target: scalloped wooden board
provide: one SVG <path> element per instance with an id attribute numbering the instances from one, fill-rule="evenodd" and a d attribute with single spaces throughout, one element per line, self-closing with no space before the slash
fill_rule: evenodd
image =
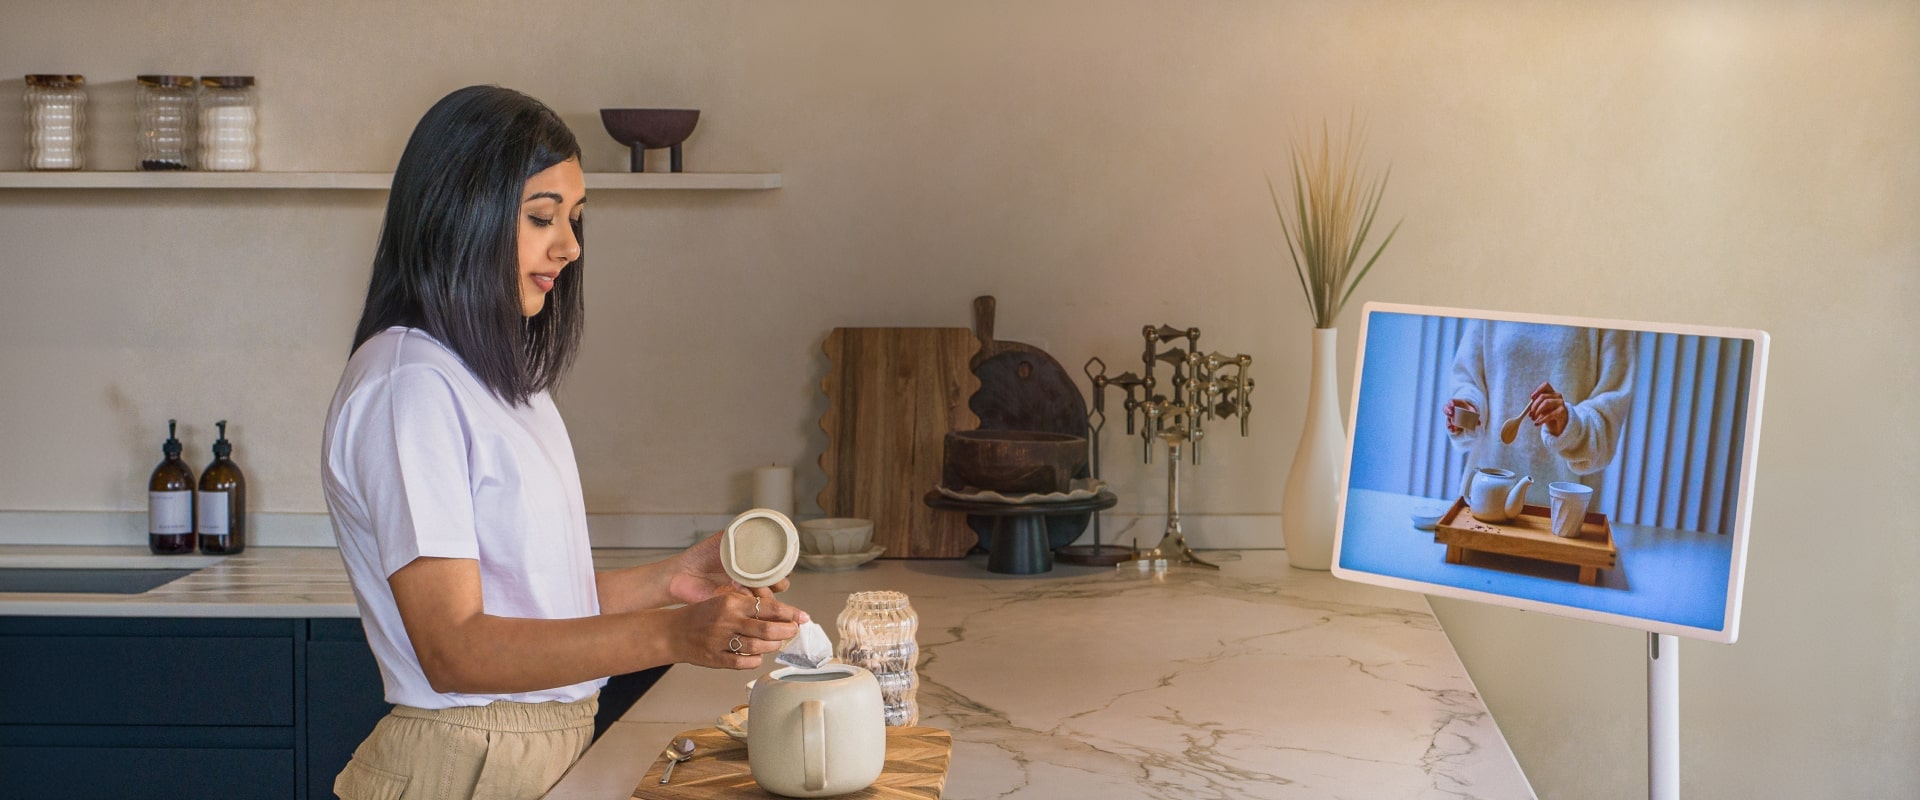
<path id="1" fill-rule="evenodd" d="M 831 363 L 822 385 L 830 404 L 819 422 L 829 441 L 819 461 L 828 481 L 817 499 L 827 515 L 868 519 L 874 523 L 873 543 L 886 547 L 885 557 L 955 558 L 964 556 L 978 540 L 967 526 L 964 515 L 934 511 L 921 498 L 942 479 L 944 437 L 948 431 L 977 429 L 979 420 L 967 403 L 980 386 L 969 365 L 980 344 L 973 332 L 965 328 L 835 328 L 822 346 Z"/>

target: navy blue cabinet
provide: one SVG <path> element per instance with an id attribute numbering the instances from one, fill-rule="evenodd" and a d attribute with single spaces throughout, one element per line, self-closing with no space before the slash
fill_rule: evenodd
<path id="1" fill-rule="evenodd" d="M 332 783 L 359 744 L 391 707 L 383 700 L 383 683 L 359 619 L 316 619 L 310 621 L 306 655 L 307 744 L 305 751 L 307 799 L 316 800 L 333 797 Z"/>
<path id="2" fill-rule="evenodd" d="M 0 795 L 11 797 L 110 798 L 204 798 L 324 800 L 331 797 L 331 782 L 387 710 L 378 669 L 358 619 L 205 619 L 0 617 Z M 602 694 L 596 736 L 630 707 L 666 671 L 666 667 L 612 678 Z"/>
<path id="3" fill-rule="evenodd" d="M 181 797 L 287 798 L 298 796 L 301 697 L 298 688 L 306 620 L 0 618 L 0 773 L 11 796 L 76 798 Z"/>

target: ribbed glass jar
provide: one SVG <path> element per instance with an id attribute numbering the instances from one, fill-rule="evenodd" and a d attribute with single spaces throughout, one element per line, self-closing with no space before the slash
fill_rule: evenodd
<path id="1" fill-rule="evenodd" d="M 892 591 L 866 591 L 852 594 L 837 620 L 838 642 L 836 656 L 840 661 L 862 667 L 873 673 L 881 689 L 886 724 L 890 726 L 909 726 L 918 723 L 917 688 L 917 638 L 918 618 L 905 594 Z"/>
<path id="2" fill-rule="evenodd" d="M 84 168 L 84 156 L 87 94 L 84 88 L 85 80 L 82 75 L 26 75 L 24 97 L 27 131 L 27 144 L 24 155 L 24 166 L 30 170 L 79 170 Z"/>
<path id="3" fill-rule="evenodd" d="M 242 171 L 255 169 L 256 164 L 257 130 L 257 108 L 255 96 L 255 79 L 251 76 L 202 76 L 201 81 L 199 132 L 200 163 L 202 170 L 221 171 Z"/>
<path id="4" fill-rule="evenodd" d="M 188 170 L 193 167 L 194 135 L 196 108 L 197 82 L 192 75 L 139 75 L 137 80 L 138 137 L 139 169 L 149 171 Z"/>

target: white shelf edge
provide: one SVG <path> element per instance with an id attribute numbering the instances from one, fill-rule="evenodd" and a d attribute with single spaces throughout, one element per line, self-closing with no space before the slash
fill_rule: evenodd
<path id="1" fill-rule="evenodd" d="M 215 189 L 386 190 L 391 187 L 392 173 L 364 172 L 204 172 L 77 171 L 69 172 L 41 171 L 0 171 L 0 189 Z M 782 187 L 782 175 L 777 173 L 589 173 L 585 175 L 588 189 L 613 190 L 764 190 Z"/>

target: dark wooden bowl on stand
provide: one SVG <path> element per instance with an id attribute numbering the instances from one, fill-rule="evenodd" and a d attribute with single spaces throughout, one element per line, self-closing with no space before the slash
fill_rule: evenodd
<path id="1" fill-rule="evenodd" d="M 949 432 L 944 439 L 944 477 L 950 488 L 959 489 L 967 487 L 1010 494 L 1069 492 L 1074 477 L 1086 469 L 1088 457 L 1085 437 L 1037 431 L 967 430 Z"/>
<path id="2" fill-rule="evenodd" d="M 631 149 L 630 168 L 632 172 L 644 172 L 644 150 L 670 148 L 670 170 L 675 173 L 682 172 L 682 144 L 693 132 L 700 112 L 695 109 L 601 109 L 602 123 L 611 137 Z"/>

